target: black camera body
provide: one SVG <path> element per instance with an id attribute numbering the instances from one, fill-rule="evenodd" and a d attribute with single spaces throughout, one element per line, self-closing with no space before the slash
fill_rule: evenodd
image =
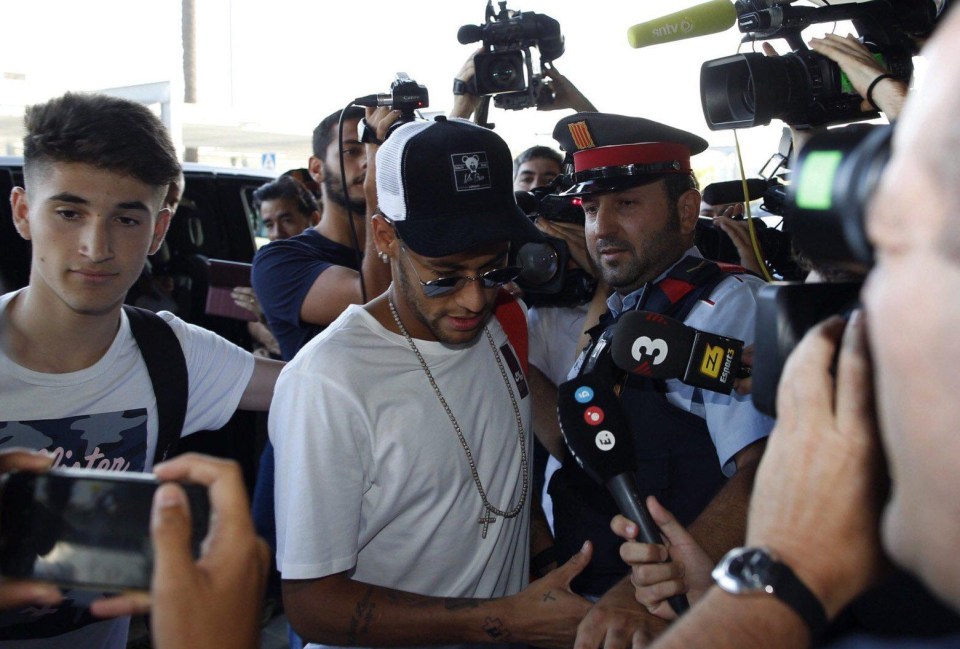
<path id="1" fill-rule="evenodd" d="M 546 15 L 533 12 L 516 12 L 506 9 L 506 1 L 499 2 L 500 12 L 494 12 L 492 0 L 488 0 L 485 21 L 484 25 L 463 25 L 458 32 L 458 41 L 464 45 L 482 40 L 485 50 L 474 57 L 475 75 L 469 91 L 477 96 L 493 96 L 496 107 L 515 110 L 549 103 L 554 98 L 543 78 L 544 66 L 564 53 L 564 41 L 558 21 Z M 537 49 L 539 53 L 539 69 L 534 71 L 531 49 Z"/>
<path id="2" fill-rule="evenodd" d="M 784 38 L 794 51 L 783 56 L 769 57 L 759 53 L 740 54 L 704 62 L 701 71 L 701 100 L 705 118 L 712 131 L 765 125 L 777 117 L 793 127 L 801 128 L 876 118 L 879 112 L 861 110 L 863 98 L 858 95 L 836 63 L 806 47 L 801 37 L 801 30 L 813 24 L 850 19 L 867 46 L 895 77 L 908 82 L 913 71 L 912 56 L 917 53 L 917 39 L 931 32 L 937 15 L 934 0 L 874 0 L 820 7 L 795 7 L 789 3 L 773 4 L 765 0 L 738 0 L 735 4 L 738 16 L 738 26 L 746 41 Z"/>
<path id="3" fill-rule="evenodd" d="M 566 240 L 545 235 L 545 241 L 525 244 L 516 252 L 516 263 L 524 268 L 516 282 L 524 292 L 524 300 L 528 306 L 571 307 L 586 303 L 592 298 L 598 281 L 583 268 L 568 266 L 571 258 Z M 531 219 L 540 218 L 557 222 L 584 224 L 584 215 L 579 197 L 558 195 L 563 176 L 550 185 L 527 192 L 515 192 L 518 204 Z"/>
<path id="4" fill-rule="evenodd" d="M 387 137 L 398 127 L 417 118 L 417 111 L 429 106 L 429 94 L 426 87 L 417 83 L 404 72 L 397 72 L 388 92 L 369 95 L 355 99 L 352 103 L 356 105 L 368 107 L 389 107 L 400 112 L 400 116 L 387 132 Z M 368 130 L 364 119 L 360 121 L 358 137 L 361 143 L 372 142 L 376 140 L 375 134 Z"/>
<path id="5" fill-rule="evenodd" d="M 846 315 L 857 306 L 861 283 L 873 262 L 873 250 L 866 233 L 865 218 L 868 203 L 874 194 L 891 155 L 892 127 L 857 124 L 821 132 L 812 137 L 800 152 L 787 197 L 784 228 L 790 232 L 799 251 L 822 273 L 847 275 L 845 283 L 773 284 L 763 287 L 758 296 L 757 330 L 752 401 L 763 412 L 776 417 L 776 391 L 786 359 L 807 330 L 821 320 L 833 315 Z"/>

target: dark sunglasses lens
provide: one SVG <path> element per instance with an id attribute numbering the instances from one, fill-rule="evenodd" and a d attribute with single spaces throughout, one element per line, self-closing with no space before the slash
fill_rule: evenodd
<path id="1" fill-rule="evenodd" d="M 485 288 L 491 288 L 498 287 L 515 279 L 519 276 L 522 269 L 517 266 L 509 266 L 502 268 L 493 270 L 486 273 L 481 276 L 482 283 Z"/>
<path id="2" fill-rule="evenodd" d="M 428 281 L 422 284 L 424 293 L 427 297 L 438 297 L 449 294 L 457 289 L 462 278 L 452 277 Z"/>

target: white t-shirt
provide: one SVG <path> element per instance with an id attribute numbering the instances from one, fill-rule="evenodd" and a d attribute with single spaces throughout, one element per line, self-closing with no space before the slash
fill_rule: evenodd
<path id="1" fill-rule="evenodd" d="M 463 448 L 422 367 L 402 336 L 385 330 L 363 307 L 352 306 L 297 354 L 281 373 L 270 410 L 269 430 L 276 452 L 277 563 L 284 579 L 314 579 L 349 570 L 353 580 L 430 596 L 491 598 L 516 593 L 527 583 L 529 492 L 522 512 L 513 519 L 496 518 L 481 539 L 481 500 Z M 516 418 L 506 387 L 485 334 L 470 343 L 455 346 L 419 340 L 415 342 L 464 434 L 490 502 L 503 511 L 514 507 L 522 491 L 520 453 Z M 532 470 L 530 447 L 531 398 L 514 351 L 496 318 L 487 325 L 498 349 L 524 423 L 526 449 Z"/>
<path id="2" fill-rule="evenodd" d="M 529 363 L 536 367 L 557 386 L 567 380 L 567 375 L 579 352 L 577 348 L 586 315 L 589 309 L 589 303 L 573 307 L 530 307 L 529 312 Z"/>
<path id="3" fill-rule="evenodd" d="M 529 363 L 538 369 L 557 386 L 566 381 L 567 376 L 579 350 L 577 348 L 590 303 L 571 307 L 530 307 L 528 321 L 529 339 Z M 541 494 L 541 506 L 551 531 L 554 531 L 552 501 L 548 487 L 553 474 L 561 465 L 553 456 L 549 456 L 544 472 L 544 479 Z"/>
<path id="4" fill-rule="evenodd" d="M 26 369 L 0 353 L 0 449 L 14 447 L 45 449 L 53 455 L 56 466 L 98 468 L 122 471 L 143 471 L 151 469 L 158 427 L 156 403 L 150 378 L 124 312 L 116 338 L 102 358 L 89 368 L 64 374 L 47 374 Z M 210 331 L 184 322 L 167 311 L 159 314 L 171 326 L 183 348 L 189 380 L 189 392 L 183 435 L 224 426 L 232 415 L 253 372 L 254 356 Z M 122 649 L 126 643 L 127 617 L 88 625 L 67 633 L 37 640 L 0 641 L 1 649 L 103 647 Z M 63 628 L 74 628 L 69 619 L 78 608 L 62 606 L 42 611 L 31 608 L 24 611 L 31 621 L 47 631 L 62 623 Z M 81 608 L 99 594 L 70 590 L 66 596 Z M 0 614 L 0 637 L 5 637 L 4 627 L 15 622 L 12 613 Z M 15 293 L 0 296 L 0 318 Z"/>

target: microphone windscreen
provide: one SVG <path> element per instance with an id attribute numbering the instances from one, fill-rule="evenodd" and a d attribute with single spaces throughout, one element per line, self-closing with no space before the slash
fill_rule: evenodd
<path id="1" fill-rule="evenodd" d="M 722 32 L 733 26 L 737 20 L 737 14 L 734 4 L 728 0 L 712 0 L 657 19 L 634 25 L 627 30 L 628 40 L 631 47 L 636 48 Z"/>
<path id="2" fill-rule="evenodd" d="M 594 373 L 588 373 L 561 384 L 558 388 L 558 416 L 563 437 L 570 451 L 584 471 L 600 484 L 605 484 L 613 477 L 633 470 L 635 462 L 632 437 L 622 404 L 614 392 L 611 378 Z"/>
<path id="3" fill-rule="evenodd" d="M 464 25 L 459 28 L 457 36 L 459 44 L 469 44 L 482 40 L 482 27 L 475 25 Z"/>
<path id="4" fill-rule="evenodd" d="M 614 331 L 611 351 L 614 362 L 620 369 L 631 373 L 658 379 L 679 378 L 684 375 L 693 347 L 695 330 L 674 319 L 656 313 L 645 311 L 630 311 L 621 316 Z"/>
<path id="5" fill-rule="evenodd" d="M 734 180 L 711 183 L 704 188 L 702 198 L 703 202 L 712 206 L 744 202 L 745 199 L 742 180 Z M 769 185 L 769 181 L 760 178 L 747 179 L 747 189 L 751 201 L 761 198 Z"/>

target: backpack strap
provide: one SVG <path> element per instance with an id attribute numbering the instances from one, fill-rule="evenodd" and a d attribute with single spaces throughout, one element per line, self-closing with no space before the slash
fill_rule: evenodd
<path id="1" fill-rule="evenodd" d="M 528 375 L 528 351 L 529 347 L 527 322 L 522 308 L 516 299 L 506 289 L 501 289 L 498 293 L 494 308 L 494 314 L 507 336 L 509 341 L 515 350 L 519 357 L 522 369 L 525 375 Z"/>
<path id="2" fill-rule="evenodd" d="M 158 428 L 157 441 L 153 462 L 155 464 L 172 456 L 180 438 L 185 420 L 188 396 L 188 373 L 185 358 L 179 341 L 172 329 L 162 318 L 150 311 L 124 304 L 123 309 L 127 315 L 132 332 L 148 370 L 157 405 L 158 415 Z"/>
<path id="3" fill-rule="evenodd" d="M 699 300 L 707 299 L 713 291 L 727 276 L 748 273 L 743 268 L 729 264 L 722 264 L 696 256 L 687 256 L 677 263 L 663 279 L 650 287 L 638 309 L 657 312 L 682 321 Z"/>

